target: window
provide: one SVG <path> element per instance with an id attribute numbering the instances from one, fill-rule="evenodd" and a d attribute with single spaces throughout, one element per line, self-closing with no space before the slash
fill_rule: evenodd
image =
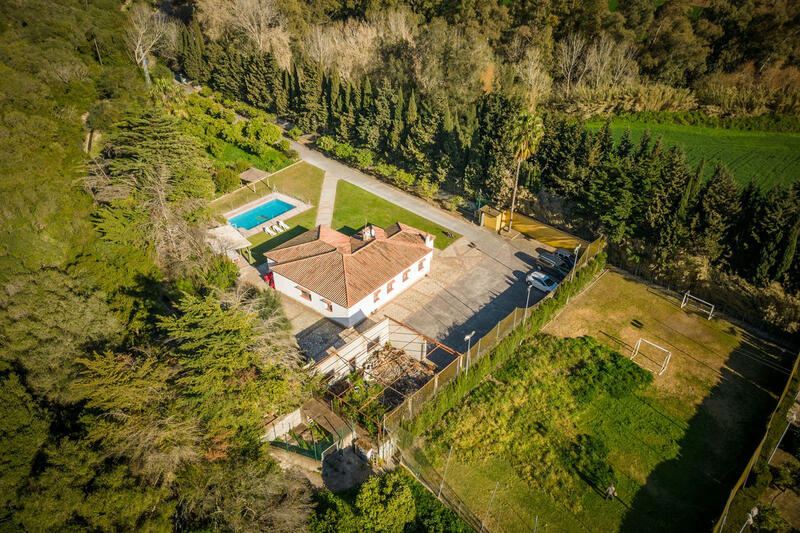
<path id="1" fill-rule="evenodd" d="M 410 270 L 407 270 L 403 273 L 402 280 L 404 282 L 408 281 L 410 272 Z"/>
<path id="2" fill-rule="evenodd" d="M 424 268 L 424 260 L 421 260 L 418 266 L 418 271 L 422 271 Z"/>
<path id="3" fill-rule="evenodd" d="M 388 293 L 392 292 L 393 288 L 394 280 L 391 280 L 387 285 L 386 291 L 388 295 Z"/>
<path id="4" fill-rule="evenodd" d="M 300 292 L 301 297 L 309 301 L 313 300 L 312 299 L 310 291 L 307 290 L 299 286 L 295 286 Z"/>
<path id="5" fill-rule="evenodd" d="M 374 302 L 378 302 L 380 298 L 380 290 L 379 290 L 375 292 L 373 296 L 374 296 Z"/>
<path id="6" fill-rule="evenodd" d="M 322 299 L 322 303 L 324 304 L 326 309 L 328 312 L 332 312 L 333 311 L 333 307 L 332 302 L 329 301 L 325 299 Z"/>

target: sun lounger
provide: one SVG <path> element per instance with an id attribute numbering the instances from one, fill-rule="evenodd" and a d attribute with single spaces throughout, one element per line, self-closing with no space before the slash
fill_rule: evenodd
<path id="1" fill-rule="evenodd" d="M 288 230 L 289 228 L 289 226 L 283 221 L 281 219 L 278 223 L 284 230 Z"/>
<path id="2" fill-rule="evenodd" d="M 271 227 L 272 230 L 277 234 L 281 233 L 284 230 L 277 225 L 278 224 L 273 224 Z"/>
<path id="3" fill-rule="evenodd" d="M 263 229 L 264 232 L 272 236 L 274 236 L 276 235 L 268 226 L 264 226 Z"/>

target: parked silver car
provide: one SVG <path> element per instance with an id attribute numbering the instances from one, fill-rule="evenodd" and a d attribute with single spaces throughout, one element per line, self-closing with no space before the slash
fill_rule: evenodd
<path id="1" fill-rule="evenodd" d="M 526 275 L 526 282 L 530 285 L 538 289 L 548 293 L 554 290 L 558 287 L 559 283 L 547 274 L 539 270 L 535 270 Z"/>

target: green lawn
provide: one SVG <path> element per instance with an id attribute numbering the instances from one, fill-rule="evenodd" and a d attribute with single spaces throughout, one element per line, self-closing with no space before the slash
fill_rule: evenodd
<path id="1" fill-rule="evenodd" d="M 616 120 L 611 123 L 614 136 L 617 141 L 628 126 L 634 143 L 638 143 L 645 130 L 649 130 L 654 139 L 662 134 L 665 146 L 682 145 L 690 164 L 696 165 L 704 155 L 707 159 L 706 176 L 710 176 L 716 163 L 723 162 L 732 171 L 737 182 L 745 184 L 754 179 L 765 189 L 781 184 L 790 184 L 800 180 L 800 134 L 745 131 L 684 125 L 652 124 Z M 591 129 L 599 129 L 603 123 L 596 122 L 586 124 Z"/>
<path id="2" fill-rule="evenodd" d="M 580 362 L 595 359 L 584 339 L 553 347 L 550 336 L 528 345 L 445 416 L 415 449 L 418 463 L 443 470 L 451 443 L 455 447 L 447 474 L 447 482 L 476 516 L 483 517 L 496 482 L 500 482 L 490 517 L 490 531 L 531 531 L 535 522 L 544 531 L 672 531 L 678 523 L 684 531 L 710 531 L 730 491 L 753 450 L 788 374 L 779 369 L 788 367 L 793 355 L 718 317 L 709 321 L 701 314 L 683 310 L 676 299 L 614 272 L 608 272 L 590 289 L 571 300 L 562 313 L 543 330 L 554 337 L 590 336 L 627 357 L 640 336 L 669 349 L 673 353 L 667 370 L 650 385 L 631 394 L 620 394 L 619 370 Z M 599 455 L 586 455 L 586 462 L 572 460 L 581 434 L 601 443 Z M 609 476 L 595 474 L 608 464 L 620 498 L 611 502 L 603 499 L 602 490 Z M 645 368 L 659 368 L 665 354 L 649 349 L 635 359 Z M 599 392 L 587 394 L 581 390 L 588 383 L 599 382 Z"/>
<path id="3" fill-rule="evenodd" d="M 398 206 L 348 182 L 340 180 L 337 186 L 336 200 L 333 216 L 332 227 L 337 230 L 349 235 L 354 233 L 368 222 L 384 228 L 398 221 L 435 235 L 434 243 L 436 248 L 441 249 L 445 248 L 461 235 L 455 234 L 453 238 L 449 237 L 444 233 L 445 229 L 424 218 Z"/>
<path id="4" fill-rule="evenodd" d="M 292 161 L 284 154 L 278 150 L 271 148 L 268 149 L 265 157 L 260 157 L 243 150 L 235 145 L 225 142 L 222 154 L 216 158 L 209 156 L 218 161 L 225 163 L 229 163 L 243 160 L 248 162 L 255 167 L 268 172 L 274 172 L 289 165 Z"/>

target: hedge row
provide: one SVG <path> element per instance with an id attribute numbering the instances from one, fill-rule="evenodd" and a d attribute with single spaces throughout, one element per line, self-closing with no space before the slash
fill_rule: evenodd
<path id="1" fill-rule="evenodd" d="M 421 434 L 443 416 L 449 410 L 453 408 L 489 374 L 508 360 L 526 339 L 540 330 L 565 306 L 569 298 L 584 289 L 606 265 L 606 255 L 603 251 L 576 273 L 573 281 L 563 281 L 552 297 L 544 300 L 529 314 L 525 326 L 520 325 L 501 341 L 491 352 L 472 364 L 468 372 L 463 372 L 453 381 L 439 390 L 438 394 L 428 401 L 414 419 L 404 420 L 403 427 L 415 437 Z"/>
<path id="2" fill-rule="evenodd" d="M 347 143 L 338 142 L 329 136 L 321 136 L 316 142 L 317 147 L 331 156 L 391 183 L 400 189 L 408 191 L 414 189 L 420 196 L 430 199 L 438 193 L 439 185 L 424 178 L 419 180 L 412 174 L 398 167 L 379 160 L 373 151 L 363 148 L 356 148 Z"/>

